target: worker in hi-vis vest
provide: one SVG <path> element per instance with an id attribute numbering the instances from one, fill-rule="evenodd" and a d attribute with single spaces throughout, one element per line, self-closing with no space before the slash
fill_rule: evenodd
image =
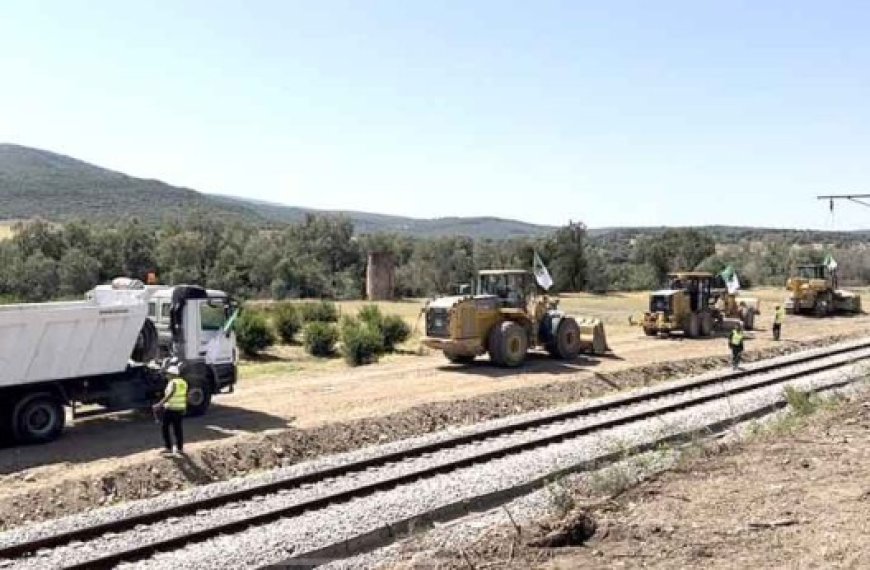
<path id="1" fill-rule="evenodd" d="M 165 446 L 163 453 L 172 454 L 183 454 L 183 427 L 182 423 L 187 409 L 187 398 L 188 386 L 186 381 L 180 377 L 174 377 L 167 383 L 164 398 L 154 405 L 155 412 L 162 412 L 162 434 Z M 175 442 L 174 448 L 170 437 L 170 426 L 174 434 Z"/>
<path id="2" fill-rule="evenodd" d="M 775 309 L 774 315 L 773 332 L 773 336 L 774 340 L 780 340 L 781 332 L 782 325 L 785 319 L 786 314 L 785 309 L 778 305 L 777 305 Z"/>
<path id="3" fill-rule="evenodd" d="M 732 366 L 734 370 L 738 369 L 744 347 L 744 333 L 742 324 L 738 322 L 735 329 L 734 328 L 729 336 L 729 344 L 732 354 Z"/>

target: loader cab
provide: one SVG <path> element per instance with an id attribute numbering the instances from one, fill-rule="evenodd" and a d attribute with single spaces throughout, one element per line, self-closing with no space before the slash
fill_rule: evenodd
<path id="1" fill-rule="evenodd" d="M 802 265 L 797 267 L 796 277 L 807 280 L 818 279 L 826 279 L 826 269 L 824 265 Z"/>
<path id="2" fill-rule="evenodd" d="M 511 308 L 525 308 L 527 301 L 534 295 L 534 285 L 532 276 L 528 271 L 520 270 L 485 270 L 479 272 L 478 277 L 476 294 L 480 296 L 493 296 L 498 298 L 502 307 Z"/>

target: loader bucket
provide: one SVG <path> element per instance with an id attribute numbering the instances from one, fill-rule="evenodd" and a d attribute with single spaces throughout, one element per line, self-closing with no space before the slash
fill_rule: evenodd
<path id="1" fill-rule="evenodd" d="M 580 340 L 581 352 L 598 355 L 605 354 L 609 349 L 607 342 L 603 323 L 600 319 L 594 318 L 578 318 L 577 321 L 580 331 Z"/>

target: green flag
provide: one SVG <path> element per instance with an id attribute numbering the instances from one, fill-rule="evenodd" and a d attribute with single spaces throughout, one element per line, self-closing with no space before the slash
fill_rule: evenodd
<path id="1" fill-rule="evenodd" d="M 823 264 L 830 270 L 835 270 L 838 266 L 836 261 L 831 254 L 827 254 L 824 259 Z"/>

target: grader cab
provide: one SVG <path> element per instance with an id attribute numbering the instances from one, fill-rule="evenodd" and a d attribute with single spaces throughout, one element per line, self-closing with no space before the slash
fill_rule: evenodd
<path id="1" fill-rule="evenodd" d="M 602 323 L 596 319 L 583 319 L 579 321 L 558 309 L 558 300 L 538 294 L 533 275 L 526 270 L 487 270 L 479 272 L 474 293 L 440 298 L 430 302 L 425 308 L 426 333 L 421 342 L 427 347 L 442 351 L 447 359 L 455 363 L 469 363 L 478 356 L 488 353 L 492 362 L 498 366 L 517 367 L 524 363 L 529 349 L 544 348 L 555 358 L 572 359 L 582 352 L 602 355 L 608 350 Z"/>
<path id="2" fill-rule="evenodd" d="M 667 288 L 650 293 L 649 310 L 645 312 L 640 322 L 645 334 L 649 336 L 668 335 L 674 332 L 680 332 L 687 338 L 707 337 L 720 330 L 730 330 L 739 322 L 747 329 L 753 329 L 756 315 L 760 314 L 760 302 L 755 298 L 739 297 L 720 285 L 713 274 L 705 272 L 678 272 L 669 274 Z"/>

